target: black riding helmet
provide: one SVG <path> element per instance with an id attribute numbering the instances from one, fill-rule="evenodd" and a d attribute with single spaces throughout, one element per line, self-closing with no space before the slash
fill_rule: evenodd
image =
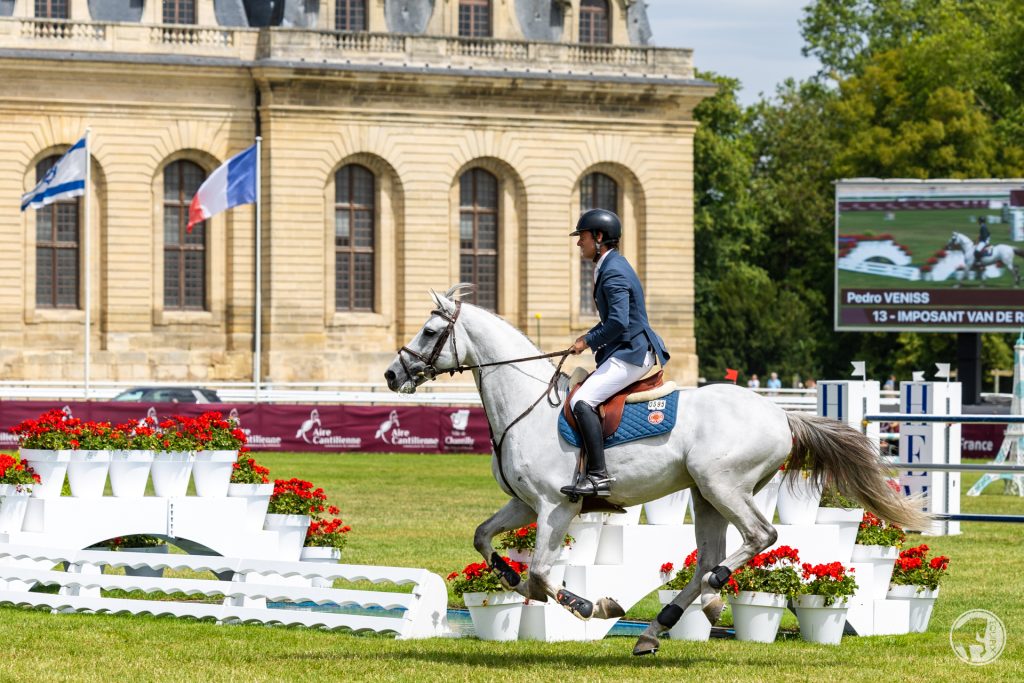
<path id="1" fill-rule="evenodd" d="M 595 234 L 600 231 L 603 235 L 605 242 L 616 242 L 620 240 L 622 231 L 620 219 L 614 212 L 603 209 L 592 209 L 583 213 L 579 219 L 574 232 L 570 233 L 570 236 L 577 236 L 583 232 L 590 232 Z"/>

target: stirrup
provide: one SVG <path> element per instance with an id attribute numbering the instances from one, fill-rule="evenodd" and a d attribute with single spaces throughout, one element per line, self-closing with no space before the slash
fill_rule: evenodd
<path id="1" fill-rule="evenodd" d="M 590 496 L 607 497 L 611 496 L 610 486 L 614 479 L 606 476 L 588 475 L 573 485 L 560 488 L 561 493 L 570 497 Z"/>

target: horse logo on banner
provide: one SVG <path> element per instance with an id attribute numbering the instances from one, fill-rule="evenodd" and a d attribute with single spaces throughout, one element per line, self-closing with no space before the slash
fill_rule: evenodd
<path id="1" fill-rule="evenodd" d="M 313 426 L 319 427 L 321 424 L 320 418 L 318 410 L 314 408 L 311 410 L 310 417 L 302 423 L 295 436 L 295 438 L 302 438 L 306 443 L 311 443 L 307 433 L 315 427 Z"/>
<path id="2" fill-rule="evenodd" d="M 392 410 L 388 419 L 381 423 L 376 433 L 374 438 L 383 440 L 386 443 L 391 443 L 389 436 L 391 431 L 395 428 L 400 426 L 397 410 Z"/>

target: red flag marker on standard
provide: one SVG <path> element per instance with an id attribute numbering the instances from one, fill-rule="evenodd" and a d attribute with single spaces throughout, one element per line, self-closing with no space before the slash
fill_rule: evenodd
<path id="1" fill-rule="evenodd" d="M 734 369 L 727 368 L 725 374 L 724 379 L 728 381 L 736 382 L 738 378 L 738 370 Z"/>
<path id="2" fill-rule="evenodd" d="M 189 220 L 186 230 L 189 233 L 195 224 L 206 220 L 216 214 L 238 205 L 254 203 L 256 199 L 256 145 L 253 145 L 230 159 L 211 173 L 195 194 L 189 208 Z"/>

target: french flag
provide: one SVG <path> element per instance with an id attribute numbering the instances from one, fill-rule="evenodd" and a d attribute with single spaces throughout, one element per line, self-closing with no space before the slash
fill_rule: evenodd
<path id="1" fill-rule="evenodd" d="M 186 231 L 190 233 L 194 224 L 204 221 L 216 214 L 236 206 L 255 202 L 257 193 L 257 147 L 255 144 L 236 155 L 212 172 L 193 197 L 189 209 L 189 219 Z"/>

